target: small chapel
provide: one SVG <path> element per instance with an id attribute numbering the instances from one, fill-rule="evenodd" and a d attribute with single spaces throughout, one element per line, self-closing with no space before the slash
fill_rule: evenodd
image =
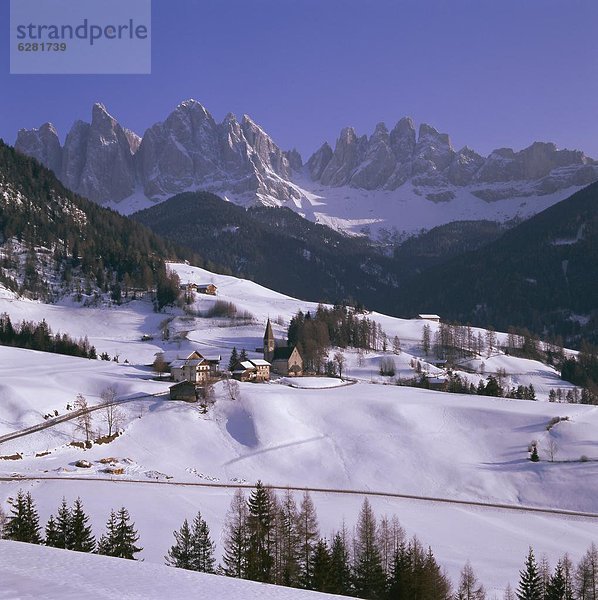
<path id="1" fill-rule="evenodd" d="M 268 319 L 263 341 L 264 351 L 264 359 L 270 363 L 272 372 L 285 376 L 299 376 L 303 375 L 303 360 L 297 346 L 288 346 L 285 342 L 275 339 L 273 333 L 270 319 Z"/>

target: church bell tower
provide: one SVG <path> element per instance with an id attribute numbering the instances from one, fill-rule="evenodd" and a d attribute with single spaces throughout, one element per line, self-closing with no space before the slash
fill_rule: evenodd
<path id="1" fill-rule="evenodd" d="M 275 345 L 275 341 L 271 326 L 270 319 L 268 319 L 264 336 L 263 340 L 264 352 L 264 359 L 270 362 L 274 354 Z"/>

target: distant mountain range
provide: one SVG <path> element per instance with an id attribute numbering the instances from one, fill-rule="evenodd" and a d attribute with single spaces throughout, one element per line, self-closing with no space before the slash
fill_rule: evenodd
<path id="1" fill-rule="evenodd" d="M 582 337 L 598 344 L 598 183 L 594 183 L 561 202 L 507 231 L 498 239 L 480 248 L 454 256 L 439 266 L 432 266 L 423 273 L 403 283 L 394 308 L 395 314 L 409 314 L 415 311 L 434 311 L 448 319 L 505 329 L 510 325 L 528 328 L 547 337 L 552 334 L 562 335 L 571 344 L 577 345 Z"/>
<path id="2" fill-rule="evenodd" d="M 136 219 L 170 242 L 148 232 L 145 228 L 73 194 L 57 181 L 53 173 L 7 146 L 0 144 L 0 279 L 6 286 L 40 297 L 57 297 L 67 289 L 84 288 L 114 292 L 115 297 L 132 287 L 147 289 L 164 279 L 164 259 L 188 257 L 198 264 L 251 278 L 280 291 L 314 301 L 355 301 L 389 314 L 408 317 L 423 311 L 439 313 L 444 319 L 505 329 L 511 325 L 528 328 L 546 336 L 560 334 L 573 346 L 583 338 L 598 341 L 598 181 L 519 225 L 482 221 L 452 222 L 407 240 L 397 246 L 372 244 L 367 238 L 348 236 L 304 219 L 287 208 L 256 206 L 246 210 L 209 193 L 184 193 L 135 215 Z M 177 249 L 172 244 L 190 247 L 190 251 Z"/>
<path id="3" fill-rule="evenodd" d="M 518 152 L 502 147 L 485 157 L 466 147 L 455 151 L 448 135 L 421 123 L 418 133 L 411 118 L 402 118 L 390 131 L 380 122 L 371 136 L 358 136 L 353 128 L 343 128 L 334 149 L 326 142 L 304 164 L 297 150 L 283 151 L 261 127 L 245 114 L 240 121 L 231 113 L 219 124 L 199 102 L 190 100 L 181 103 L 165 120 L 150 127 L 141 138 L 118 123 L 100 103 L 93 106 L 91 123 L 76 121 L 62 146 L 56 129 L 49 122 L 36 129 L 19 131 L 15 149 L 35 158 L 54 171 L 67 187 L 97 202 L 110 205 L 127 214 L 181 192 L 198 190 L 213 192 L 242 205 L 286 206 L 315 221 L 324 222 L 336 228 L 356 231 L 356 225 L 375 225 L 415 230 L 463 218 L 485 218 L 504 220 L 520 215 L 527 198 L 555 196 L 546 202 L 535 201 L 523 211 L 526 217 L 565 197 L 562 190 L 571 190 L 598 180 L 598 163 L 579 150 L 558 150 L 554 144 L 538 142 Z M 380 194 L 385 206 L 396 198 L 416 203 L 420 208 L 437 212 L 432 220 L 407 224 L 403 216 L 405 205 L 388 208 L 390 216 L 377 217 L 378 207 L 373 204 L 367 215 L 372 193 Z M 488 204 L 522 197 L 522 203 L 501 204 L 499 209 Z M 457 213 L 447 208 L 467 200 Z M 347 209 L 352 200 L 362 206 Z"/>

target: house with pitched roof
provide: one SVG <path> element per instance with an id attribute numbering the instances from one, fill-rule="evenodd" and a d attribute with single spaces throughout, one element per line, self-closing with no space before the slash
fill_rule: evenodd
<path id="1" fill-rule="evenodd" d="M 208 357 L 201 355 L 198 351 L 194 351 L 184 358 L 178 358 L 174 360 L 169 364 L 172 379 L 176 382 L 186 381 L 194 383 L 203 383 L 216 377 L 218 373 L 221 356 L 216 356 Z"/>
<path id="2" fill-rule="evenodd" d="M 240 381 L 245 381 L 260 382 L 269 381 L 270 377 L 270 363 L 263 359 L 250 359 L 238 362 L 233 369 L 232 374 L 234 378 Z"/>

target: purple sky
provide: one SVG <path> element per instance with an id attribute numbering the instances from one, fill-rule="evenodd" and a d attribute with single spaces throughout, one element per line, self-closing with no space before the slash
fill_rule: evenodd
<path id="1" fill-rule="evenodd" d="M 92 102 L 99 101 L 124 125 L 142 134 L 149 125 L 162 120 L 183 99 L 196 98 L 220 121 L 228 111 L 250 114 L 284 148 L 297 147 L 306 158 L 325 140 L 334 143 L 342 126 L 352 125 L 361 133 L 371 133 L 376 123 L 384 120 L 390 128 L 402 116 L 411 115 L 418 125 L 422 120 L 451 135 L 454 147 L 469 146 L 484 154 L 496 147 L 509 146 L 520 149 L 535 140 L 554 141 L 560 147 L 579 148 L 598 158 L 598 1 L 589 0 L 153 0 L 153 75 L 145 76 L 9 76 L 8 0 L 1 0 L 0 19 L 3 29 L 0 51 L 0 137 L 13 144 L 19 127 L 35 127 L 48 120 L 57 126 L 62 138 L 76 118 L 89 120 Z"/>

